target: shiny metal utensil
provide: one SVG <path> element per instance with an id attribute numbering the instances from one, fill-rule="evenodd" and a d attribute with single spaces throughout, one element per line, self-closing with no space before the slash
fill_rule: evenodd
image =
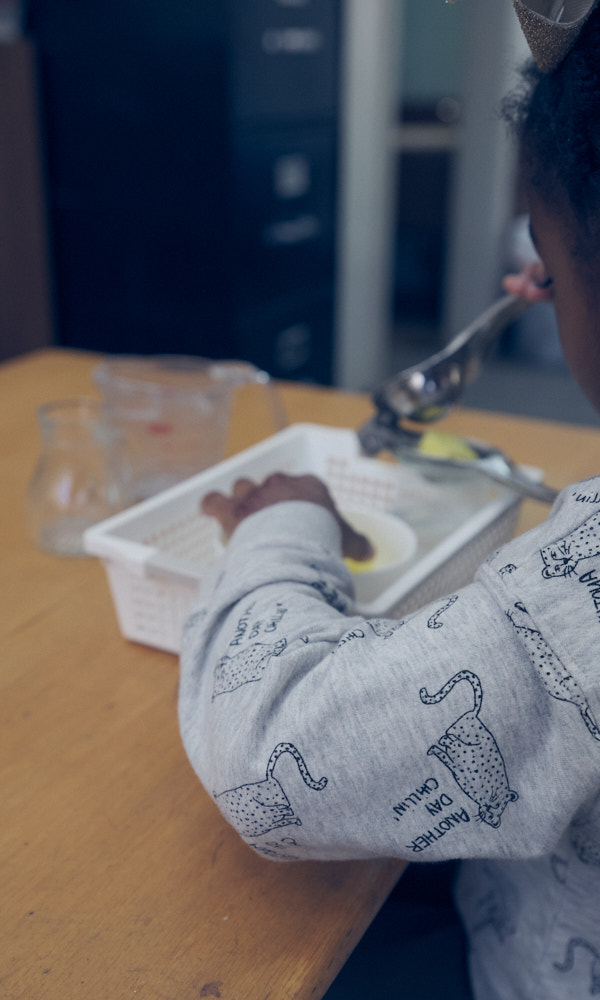
<path id="1" fill-rule="evenodd" d="M 460 439 L 474 451 L 476 457 L 472 459 L 458 459 L 428 454 L 418 449 L 423 434 L 396 425 L 388 441 L 387 448 L 400 458 L 422 466 L 424 471 L 434 473 L 442 469 L 462 469 L 482 474 L 492 480 L 508 487 L 522 496 L 550 504 L 556 499 L 558 491 L 538 481 L 515 463 L 501 450 L 477 439 L 469 438 Z M 369 435 L 371 425 L 367 425 L 358 432 L 362 443 L 364 439 L 367 446 L 362 448 L 372 455 L 367 449 L 372 440 Z"/>
<path id="2" fill-rule="evenodd" d="M 512 295 L 506 295 L 497 301 L 448 343 L 446 347 L 418 364 L 410 367 L 383 382 L 371 395 L 378 411 L 389 410 L 398 417 L 418 422 L 430 422 L 440 419 L 444 414 L 462 395 L 467 386 L 477 378 L 488 351 L 504 328 L 521 314 L 530 305 L 524 300 Z"/>
<path id="3" fill-rule="evenodd" d="M 476 454 L 476 458 L 468 460 L 432 456 L 418 449 L 423 433 L 401 426 L 402 419 L 423 423 L 430 423 L 440 419 L 461 396 L 465 389 L 478 375 L 490 347 L 505 327 L 528 307 L 528 302 L 508 294 L 496 302 L 460 333 L 440 352 L 384 381 L 371 395 L 377 412 L 357 433 L 364 453 L 371 457 L 384 450 L 418 463 L 431 470 L 443 467 L 475 471 L 514 490 L 521 495 L 551 504 L 557 495 L 557 491 L 531 478 L 500 450 L 477 440 L 464 439 Z"/>
<path id="4" fill-rule="evenodd" d="M 471 438 L 462 438 L 475 452 L 477 457 L 471 460 L 455 459 L 429 455 L 417 449 L 423 433 L 412 431 L 400 426 L 394 417 L 393 423 L 381 419 L 378 415 L 357 431 L 364 454 L 372 457 L 384 450 L 388 450 L 401 459 L 405 459 L 423 466 L 424 471 L 431 471 L 445 467 L 449 469 L 462 469 L 480 473 L 492 480 L 511 488 L 521 496 L 552 504 L 558 495 L 558 491 L 532 478 L 499 449 Z"/>

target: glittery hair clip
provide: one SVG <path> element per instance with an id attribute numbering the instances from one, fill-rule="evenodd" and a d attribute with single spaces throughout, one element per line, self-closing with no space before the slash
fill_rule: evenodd
<path id="1" fill-rule="evenodd" d="M 551 72 L 559 65 L 575 42 L 585 22 L 600 0 L 512 0 L 523 31 L 537 65 L 544 72 Z"/>

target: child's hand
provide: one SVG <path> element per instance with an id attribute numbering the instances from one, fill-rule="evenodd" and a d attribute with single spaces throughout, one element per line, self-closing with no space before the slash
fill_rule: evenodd
<path id="1" fill-rule="evenodd" d="M 217 519 L 227 536 L 231 535 L 238 524 L 251 514 L 276 503 L 293 500 L 309 501 L 323 506 L 333 514 L 341 528 L 343 555 L 361 561 L 372 558 L 374 551 L 372 544 L 365 536 L 356 532 L 342 517 L 335 505 L 325 484 L 314 475 L 292 476 L 282 473 L 276 473 L 271 475 L 260 484 L 256 484 L 247 479 L 240 479 L 234 485 L 231 498 L 219 492 L 208 493 L 203 499 L 201 505 L 202 512 Z"/>
<path id="2" fill-rule="evenodd" d="M 504 277 L 502 284 L 505 291 L 520 297 L 531 303 L 542 301 L 551 301 L 553 297 L 553 281 L 548 275 L 544 265 L 540 260 L 525 266 L 519 274 L 509 274 Z"/>

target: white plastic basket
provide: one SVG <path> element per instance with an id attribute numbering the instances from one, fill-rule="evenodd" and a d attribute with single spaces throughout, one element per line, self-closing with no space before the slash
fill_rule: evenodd
<path id="1" fill-rule="evenodd" d="M 183 625 L 188 616 L 206 605 L 213 591 L 223 550 L 218 524 L 199 512 L 199 501 L 211 490 L 227 491 L 240 476 L 260 480 L 275 470 L 298 474 L 310 472 L 324 479 L 340 507 L 391 512 L 403 518 L 417 532 L 418 549 L 393 583 L 358 610 L 368 616 L 398 617 L 469 582 L 481 561 L 513 535 L 520 500 L 515 494 L 475 474 L 442 484 L 428 482 L 408 466 L 362 457 L 356 432 L 298 423 L 227 460 L 85 531 L 85 551 L 103 559 L 122 635 L 130 639 L 171 652 L 178 652 Z"/>

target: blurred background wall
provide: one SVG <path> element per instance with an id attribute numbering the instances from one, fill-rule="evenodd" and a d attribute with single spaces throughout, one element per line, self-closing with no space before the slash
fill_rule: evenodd
<path id="1" fill-rule="evenodd" d="M 526 52 L 509 0 L 220 0 L 101 0 L 84 4 L 66 0 L 0 1 L 0 356 L 7 357 L 46 343 L 111 352 L 196 354 L 211 357 L 243 357 L 281 377 L 366 389 L 411 357 L 432 352 L 493 300 L 512 256 L 511 237 L 518 211 L 513 150 L 497 108 Z M 518 353 L 524 339 L 513 333 L 506 349 Z"/>

